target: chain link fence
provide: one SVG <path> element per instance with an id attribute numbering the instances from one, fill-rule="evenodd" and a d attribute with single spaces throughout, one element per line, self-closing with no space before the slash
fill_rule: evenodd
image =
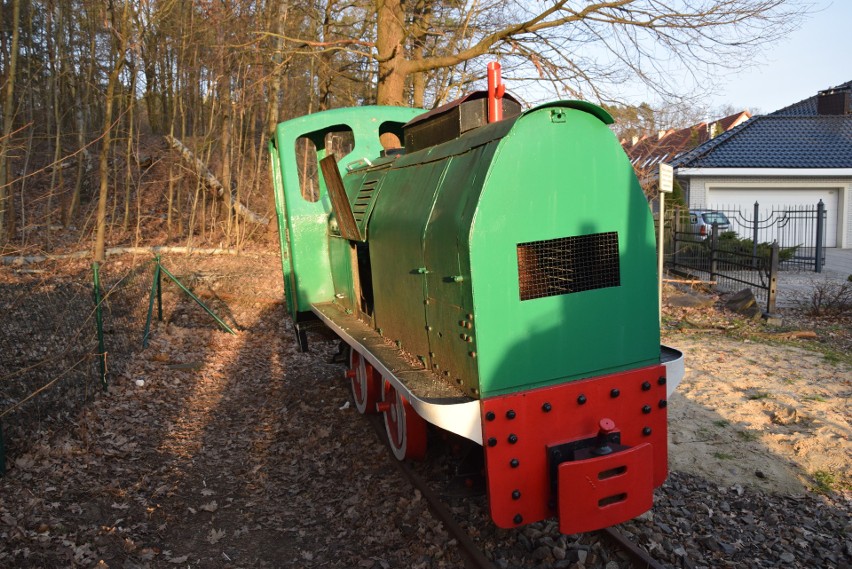
<path id="1" fill-rule="evenodd" d="M 189 259 L 170 260 L 171 272 L 157 259 L 112 260 L 103 267 L 79 268 L 59 276 L 40 270 L 19 270 L 17 278 L 0 280 L 0 386 L 0 476 L 5 470 L 6 457 L 16 455 L 39 431 L 54 431 L 75 422 L 84 406 L 114 378 L 123 374 L 134 352 L 141 350 L 147 320 L 158 316 L 157 298 L 161 302 L 162 314 L 179 320 L 183 327 L 214 327 L 218 324 L 231 331 L 213 311 L 227 308 L 214 304 L 212 311 L 192 293 L 192 288 L 204 281 L 203 273 L 195 271 Z M 170 277 L 158 279 L 158 272 Z"/>

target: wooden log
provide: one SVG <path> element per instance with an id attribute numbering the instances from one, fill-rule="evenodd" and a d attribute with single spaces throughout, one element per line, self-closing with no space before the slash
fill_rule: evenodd
<path id="1" fill-rule="evenodd" d="M 665 278 L 661 280 L 665 283 L 687 284 L 691 285 L 695 284 L 716 285 L 718 281 L 708 281 L 696 279 L 667 279 Z"/>
<path id="2" fill-rule="evenodd" d="M 190 149 L 172 135 L 168 134 L 165 138 L 168 144 L 173 148 L 178 151 L 183 159 L 192 166 L 208 187 L 216 196 L 229 202 L 234 211 L 249 221 L 264 225 L 268 225 L 269 221 L 266 217 L 256 214 L 240 202 L 236 200 L 229 190 L 226 192 L 224 187 L 221 183 L 206 166 L 203 162 L 194 155 Z"/>
<path id="3" fill-rule="evenodd" d="M 226 255 L 239 255 L 248 257 L 271 256 L 277 256 L 277 253 L 245 253 L 234 249 L 212 248 L 197 248 L 178 246 L 153 246 L 149 247 L 115 247 L 105 250 L 105 256 L 136 254 L 177 254 Z M 17 255 L 0 257 L 0 265 L 21 266 L 49 261 L 85 258 L 92 256 L 92 250 L 85 250 L 69 253 L 46 255 Z"/>
<path id="4" fill-rule="evenodd" d="M 762 337 L 769 338 L 792 339 L 818 339 L 818 335 L 815 331 L 805 330 L 801 330 L 797 331 L 777 332 L 761 334 Z"/>

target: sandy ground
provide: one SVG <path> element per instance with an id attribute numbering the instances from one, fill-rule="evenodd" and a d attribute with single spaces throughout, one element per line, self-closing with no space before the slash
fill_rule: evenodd
<path id="1" fill-rule="evenodd" d="M 723 485 L 743 484 L 782 494 L 799 495 L 814 487 L 821 480 L 831 479 L 835 488 L 851 489 L 852 451 L 849 401 L 852 394 L 852 367 L 807 349 L 732 338 L 717 333 L 697 332 L 678 332 L 663 340 L 686 353 L 686 376 L 670 400 L 670 469 L 697 474 Z"/>

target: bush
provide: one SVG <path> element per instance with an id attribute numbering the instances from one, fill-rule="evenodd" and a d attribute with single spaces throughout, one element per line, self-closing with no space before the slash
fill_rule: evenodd
<path id="1" fill-rule="evenodd" d="M 846 313 L 852 313 L 852 280 L 846 282 L 826 281 L 813 281 L 813 289 L 810 296 L 804 303 L 803 307 L 811 316 L 840 316 Z"/>
<path id="2" fill-rule="evenodd" d="M 746 255 L 752 255 L 754 250 L 753 240 L 746 238 L 739 238 L 735 231 L 726 231 L 719 234 L 718 245 L 719 250 Z M 757 256 L 768 261 L 771 257 L 772 244 L 764 242 L 757 245 Z M 799 247 L 799 246 L 779 248 L 779 261 L 782 262 L 792 259 Z M 710 245 L 710 238 L 706 241 L 708 248 Z"/>

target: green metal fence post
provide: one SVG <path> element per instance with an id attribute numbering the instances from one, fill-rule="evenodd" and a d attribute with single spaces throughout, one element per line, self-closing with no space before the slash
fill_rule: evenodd
<path id="1" fill-rule="evenodd" d="M 98 340 L 98 357 L 101 383 L 104 390 L 107 390 L 106 371 L 106 356 L 104 342 L 102 313 L 99 272 L 99 267 L 97 262 L 93 262 L 94 288 L 94 296 L 96 307 L 95 311 L 96 315 L 96 319 Z"/>
<path id="2" fill-rule="evenodd" d="M 160 275 L 161 267 L 159 257 L 156 257 L 156 261 L 151 290 L 149 296 L 149 303 L 143 335 L 142 344 L 143 348 L 147 348 L 149 338 L 153 307 L 155 298 L 156 297 L 160 303 L 158 305 L 158 309 L 159 320 L 162 320 L 161 296 L 159 292 L 160 284 Z"/>
<path id="3" fill-rule="evenodd" d="M 158 269 L 156 274 L 157 278 L 156 282 L 157 292 L 158 314 L 158 321 L 163 321 L 162 310 L 162 298 L 161 271 L 159 270 L 160 264 L 160 257 L 157 255 L 156 260 Z"/>
<path id="4" fill-rule="evenodd" d="M 198 297 L 187 288 L 172 274 L 164 267 L 158 264 L 158 269 L 162 271 L 200 306 L 212 317 L 214 318 L 219 325 L 229 333 L 236 335 L 236 333 L 201 301 Z"/>

